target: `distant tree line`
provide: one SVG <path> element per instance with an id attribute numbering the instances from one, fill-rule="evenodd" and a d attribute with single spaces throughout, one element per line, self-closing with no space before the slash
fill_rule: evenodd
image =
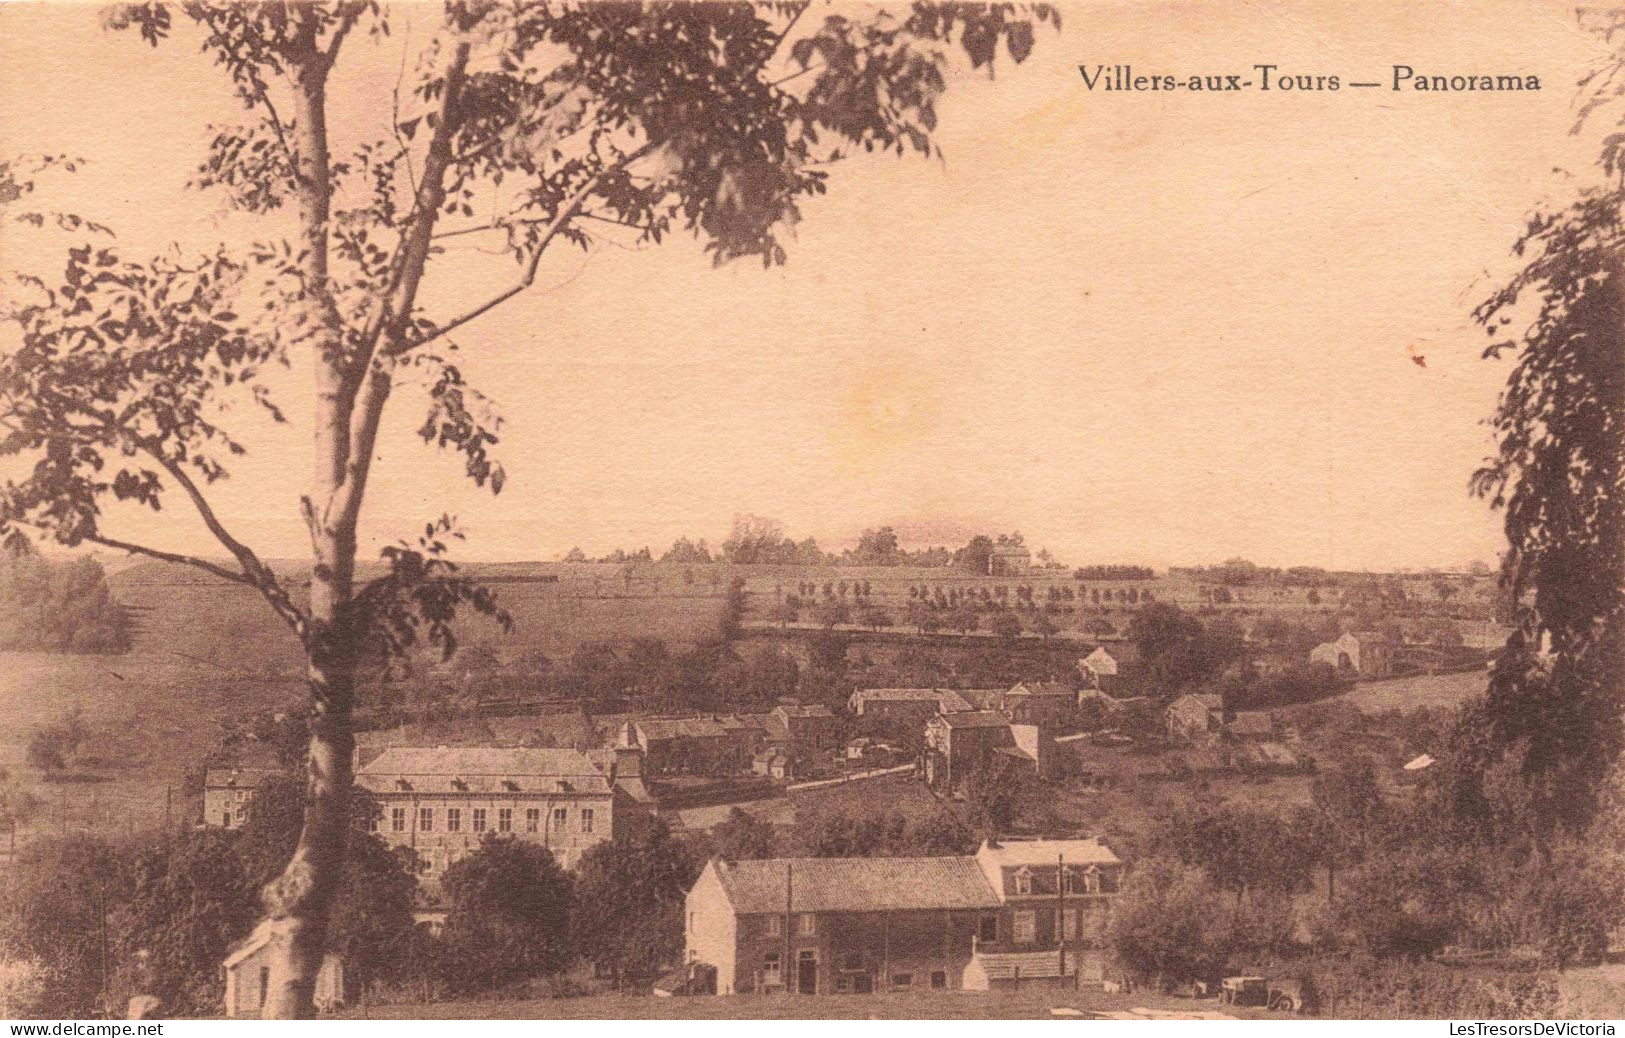
<path id="1" fill-rule="evenodd" d="M 825 550 L 815 538 L 792 539 L 778 520 L 747 514 L 736 515 L 729 536 L 713 550 L 704 539 L 677 538 L 669 549 L 658 556 L 647 546 L 633 550 L 620 548 L 594 559 L 578 548 L 571 548 L 562 561 L 623 564 L 659 562 L 697 565 L 716 563 L 743 565 L 852 566 L 942 568 L 952 567 L 974 573 L 987 573 L 996 546 L 1025 546 L 1020 532 L 993 536 L 978 534 L 957 550 L 941 545 L 917 549 L 904 549 L 894 527 L 884 526 L 862 530 L 856 545 L 838 552 Z M 1064 569 L 1047 550 L 1041 549 L 1034 556 L 1040 567 Z M 1122 579 L 1145 579 L 1134 575 Z"/>
<path id="2" fill-rule="evenodd" d="M 0 650 L 88 654 L 115 654 L 129 651 L 134 636 L 130 614 L 112 597 L 103 568 L 95 559 L 84 556 L 62 561 L 48 560 L 20 541 L 17 547 L 0 552 Z"/>

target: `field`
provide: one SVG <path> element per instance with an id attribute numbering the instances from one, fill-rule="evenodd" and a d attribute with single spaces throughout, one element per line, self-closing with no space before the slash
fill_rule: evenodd
<path id="1" fill-rule="evenodd" d="M 1393 710 L 1407 711 L 1426 706 L 1456 706 L 1466 700 L 1484 694 L 1488 673 L 1482 669 L 1445 674 L 1423 675 L 1360 683 L 1338 699 L 1366 713 L 1378 713 Z"/>

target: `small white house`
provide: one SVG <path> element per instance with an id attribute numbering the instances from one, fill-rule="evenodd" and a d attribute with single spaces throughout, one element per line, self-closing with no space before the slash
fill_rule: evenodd
<path id="1" fill-rule="evenodd" d="M 258 1018 L 267 1000 L 269 981 L 269 956 L 270 930 L 268 922 L 262 922 L 259 927 L 230 951 L 222 963 L 225 986 L 225 1014 L 227 1018 Z M 345 981 L 343 963 L 336 955 L 327 954 L 316 978 L 313 1000 L 318 1009 L 326 1011 L 345 1002 Z"/>
<path id="2" fill-rule="evenodd" d="M 1079 660 L 1079 669 L 1081 674 L 1086 677 L 1116 677 L 1119 671 L 1118 661 L 1102 647 L 1097 647 L 1087 656 Z"/>

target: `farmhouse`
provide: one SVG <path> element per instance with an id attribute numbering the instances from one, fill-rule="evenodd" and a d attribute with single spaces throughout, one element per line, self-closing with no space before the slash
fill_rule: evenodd
<path id="1" fill-rule="evenodd" d="M 1073 719 L 1077 696 L 1071 687 L 1057 682 L 1020 682 L 1003 694 L 1000 710 L 1014 724 L 1032 724 L 1047 727 L 1061 726 Z"/>
<path id="2" fill-rule="evenodd" d="M 606 752 L 599 763 L 576 750 L 478 747 L 398 748 L 388 749 L 356 773 L 356 783 L 377 801 L 382 809 L 371 825 L 388 844 L 412 848 L 428 878 L 436 881 L 448 866 L 478 846 L 487 833 L 507 835 L 548 847 L 564 868 L 573 868 L 587 848 L 612 837 L 618 825 L 635 824 L 646 797 L 641 794 L 640 753 L 632 746 Z"/>
<path id="3" fill-rule="evenodd" d="M 268 768 L 232 767 L 228 768 L 208 768 L 205 773 L 203 808 L 203 823 L 229 829 L 240 827 L 246 821 L 249 807 L 260 783 L 271 777 L 283 773 L 278 769 Z"/>
<path id="4" fill-rule="evenodd" d="M 1374 679 L 1388 677 L 1392 674 L 1394 646 L 1387 638 L 1376 632 L 1346 633 L 1334 641 L 1322 643 L 1309 652 L 1310 662 L 1326 663 L 1341 672 L 1352 672 L 1362 678 Z"/>
<path id="5" fill-rule="evenodd" d="M 1018 974 L 1026 980 L 1099 979 L 1099 949 L 1111 896 L 1115 894 L 1121 862 L 1097 840 L 1035 840 L 983 845 L 973 857 L 785 859 L 708 863 L 687 897 L 685 924 L 686 961 L 716 968 L 716 994 L 783 991 L 816 994 L 888 991 L 981 989 L 1012 984 Z"/>
<path id="6" fill-rule="evenodd" d="M 790 752 L 797 758 L 818 754 L 832 753 L 837 747 L 837 720 L 828 707 L 816 704 L 812 705 L 781 704 L 769 714 L 782 726 L 787 735 Z"/>
<path id="7" fill-rule="evenodd" d="M 1166 710 L 1167 730 L 1170 738 L 1190 742 L 1199 742 L 1209 738 L 1223 726 L 1223 698 L 1215 694 L 1186 694 L 1175 699 Z"/>
<path id="8" fill-rule="evenodd" d="M 1053 739 L 1038 725 L 1012 725 L 1003 714 L 996 711 L 970 711 L 935 715 L 926 724 L 923 760 L 925 782 L 934 788 L 952 792 L 963 789 L 970 776 L 979 769 L 996 772 L 1011 767 L 1040 776 L 1048 775 L 1053 758 Z"/>
<path id="9" fill-rule="evenodd" d="M 269 985 L 269 965 L 270 923 L 266 921 L 261 923 L 252 933 L 230 949 L 221 966 L 225 986 L 224 997 L 225 1017 L 230 1018 L 258 1018 L 267 1000 Z M 325 1010 L 344 1004 L 348 993 L 342 960 L 329 952 L 324 957 L 316 978 L 313 1000 L 317 1008 Z"/>
<path id="10" fill-rule="evenodd" d="M 1077 664 L 1080 675 L 1087 680 L 1096 681 L 1102 678 L 1115 677 L 1119 671 L 1119 661 L 1105 650 L 1104 646 L 1097 646 L 1090 654 L 1080 659 Z"/>
<path id="11" fill-rule="evenodd" d="M 1021 543 L 1007 543 L 996 544 L 988 558 L 988 576 L 1018 576 L 1026 574 L 1030 570 L 1032 558 L 1029 550 Z"/>
<path id="12" fill-rule="evenodd" d="M 713 717 L 630 719 L 621 726 L 619 737 L 621 745 L 637 746 L 644 753 L 644 771 L 646 775 L 681 774 L 723 775 L 749 770 L 751 756 L 756 748 L 751 728 L 736 721 L 732 725 Z"/>
<path id="13" fill-rule="evenodd" d="M 956 691 L 948 689 L 904 688 L 871 688 L 855 690 L 847 703 L 852 715 L 923 722 L 932 714 L 972 710 L 971 704 Z"/>

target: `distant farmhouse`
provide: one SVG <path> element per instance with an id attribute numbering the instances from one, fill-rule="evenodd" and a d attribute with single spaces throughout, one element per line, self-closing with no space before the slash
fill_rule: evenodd
<path id="1" fill-rule="evenodd" d="M 1032 555 L 1025 545 L 1020 543 L 1001 543 L 994 546 L 988 558 L 988 576 L 1023 576 L 1031 570 Z"/>
<path id="2" fill-rule="evenodd" d="M 1104 934 L 1110 903 L 1118 889 L 1122 863 L 1105 844 L 1092 840 L 1022 840 L 983 844 L 975 855 L 961 857 L 784 859 L 709 862 L 687 896 L 685 927 L 686 961 L 715 969 L 715 994 L 791 991 L 810 995 L 888 991 L 984 990 L 1033 981 L 1067 986 L 1101 980 Z"/>
<path id="3" fill-rule="evenodd" d="M 995 771 L 1010 768 L 1039 777 L 1049 776 L 1055 759 L 1053 737 L 1038 725 L 1014 724 L 1001 712 L 982 710 L 939 714 L 926 723 L 923 769 L 925 781 L 934 788 L 949 792 L 962 791 L 973 773 Z"/>
<path id="4" fill-rule="evenodd" d="M 1102 646 L 1098 646 L 1090 654 L 1078 660 L 1078 669 L 1081 677 L 1094 683 L 1098 687 L 1101 679 L 1117 677 L 1119 670 L 1119 662 Z"/>
<path id="5" fill-rule="evenodd" d="M 1215 694 L 1187 694 L 1178 697 L 1167 708 L 1165 713 L 1168 735 L 1173 740 L 1194 743 L 1210 740 L 1220 731 L 1224 722 L 1222 697 Z"/>
<path id="6" fill-rule="evenodd" d="M 1377 632 L 1345 633 L 1334 641 L 1319 644 L 1309 652 L 1310 662 L 1326 663 L 1341 672 L 1352 672 L 1363 678 L 1382 678 L 1390 676 L 1393 671 L 1394 644 Z"/>
<path id="7" fill-rule="evenodd" d="M 577 750 L 479 747 L 390 748 L 356 772 L 356 783 L 381 805 L 381 814 L 373 820 L 374 831 L 390 845 L 413 848 L 428 879 L 437 880 L 447 867 L 476 848 L 487 833 L 509 835 L 547 847 L 564 868 L 573 868 L 587 848 L 612 838 L 619 827 L 637 824 L 650 801 L 641 781 L 641 753 L 633 746 L 587 754 Z"/>
<path id="8" fill-rule="evenodd" d="M 207 825 L 231 829 L 240 827 L 246 822 L 250 806 L 260 784 L 269 778 L 283 773 L 280 769 L 256 767 L 207 768 L 205 775 L 203 806 L 203 821 Z"/>
<path id="9" fill-rule="evenodd" d="M 949 689 L 903 688 L 867 688 L 855 690 L 849 699 L 848 706 L 852 715 L 922 723 L 934 714 L 967 711 L 974 708 L 959 692 Z"/>

